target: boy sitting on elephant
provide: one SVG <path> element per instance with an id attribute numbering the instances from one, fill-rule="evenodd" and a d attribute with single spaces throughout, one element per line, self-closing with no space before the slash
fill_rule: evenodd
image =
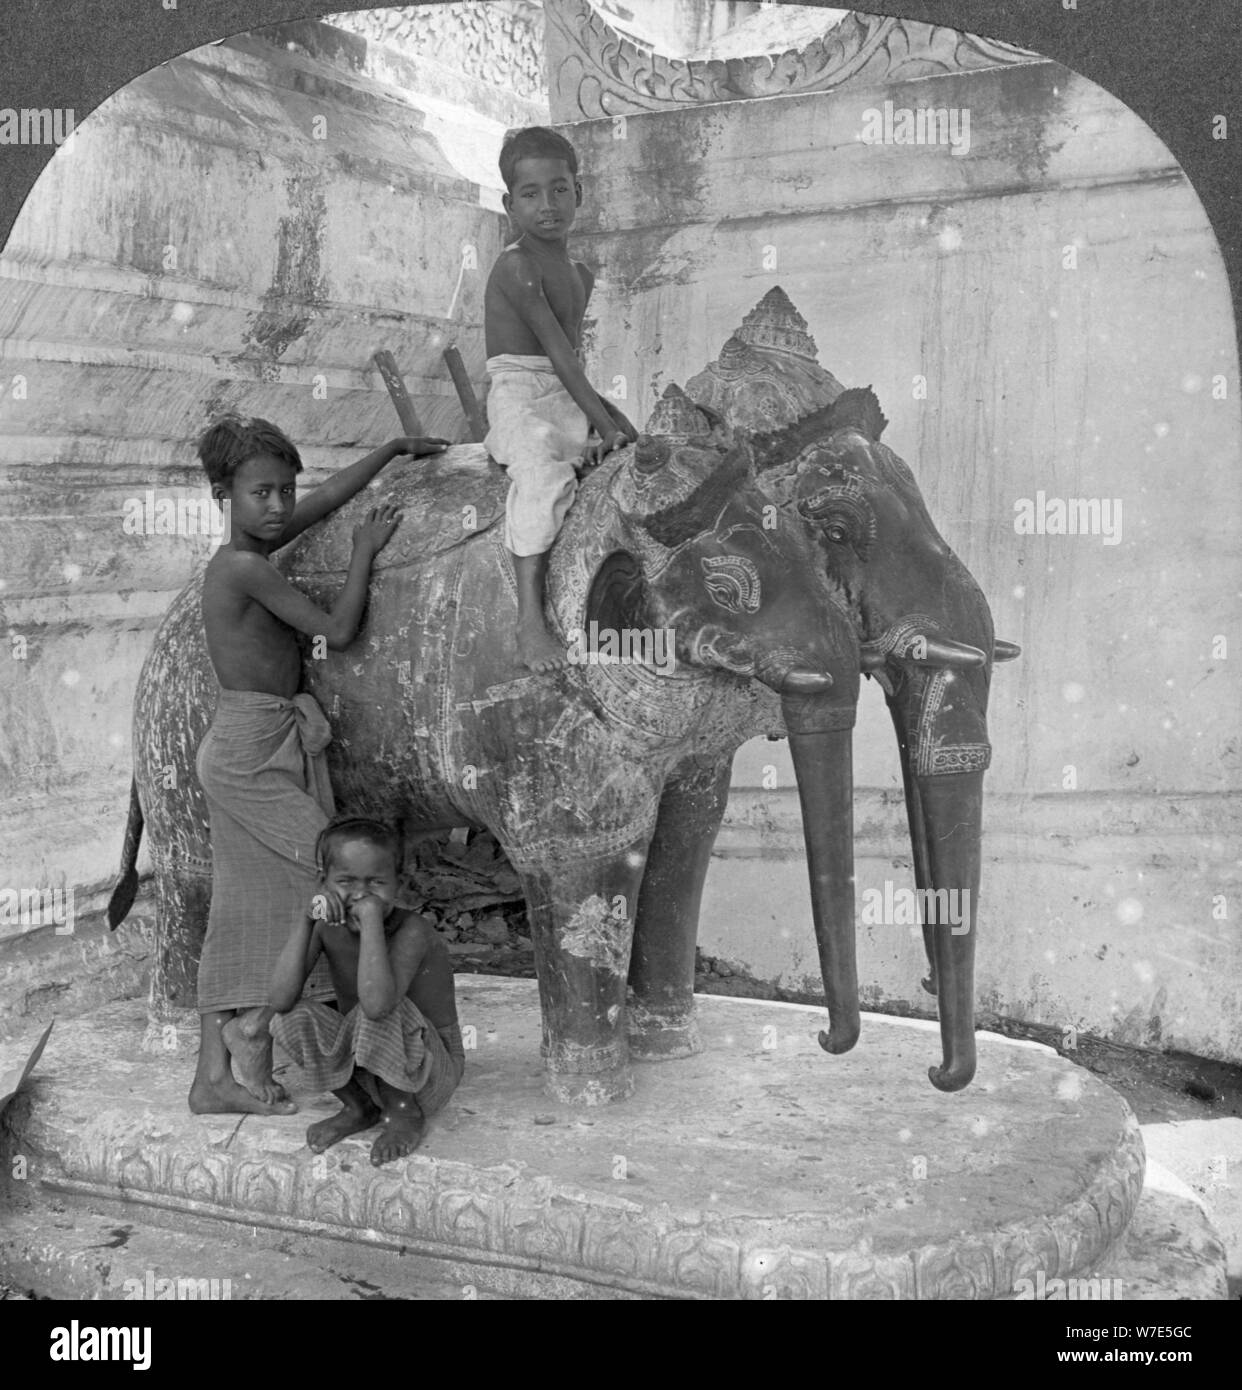
<path id="1" fill-rule="evenodd" d="M 400 845 L 396 832 L 380 822 L 359 817 L 332 821 L 319 836 L 317 847 L 321 889 L 296 923 L 277 964 L 271 984 L 272 1033 L 316 1091 L 332 1091 L 343 1104 L 340 1112 L 307 1128 L 307 1145 L 318 1154 L 353 1133 L 382 1125 L 370 1154 L 375 1166 L 412 1153 L 422 1136 L 426 1118 L 445 1105 L 462 1078 L 464 1059 L 449 953 L 429 920 L 398 906 Z M 299 996 L 321 953 L 327 959 L 340 1012 Z"/>
<path id="2" fill-rule="evenodd" d="M 485 297 L 485 339 L 491 385 L 487 401 L 489 432 L 484 442 L 493 458 L 509 472 L 505 540 L 514 560 L 518 599 L 518 653 L 523 664 L 539 673 L 567 666 L 566 648 L 549 633 L 542 613 L 547 556 L 575 495 L 579 467 L 600 462 L 609 451 L 638 436 L 629 419 L 590 386 L 579 359 L 581 326 L 595 277 L 584 265 L 570 260 L 566 241 L 583 198 L 576 153 L 564 136 L 540 126 L 511 132 L 502 146 L 498 164 L 507 189 L 502 202 L 519 237 L 501 252 L 489 277 Z M 590 428 L 597 430 L 600 442 L 588 447 Z"/>
<path id="3" fill-rule="evenodd" d="M 295 505 L 296 475 L 303 468 L 296 447 L 268 420 L 228 417 L 206 430 L 198 448 L 216 502 L 228 508 L 229 537 L 206 566 L 202 592 L 202 616 L 208 652 L 220 687 L 213 723 L 197 750 L 196 769 L 209 812 L 212 865 L 211 907 L 197 977 L 202 1040 L 188 1104 L 194 1113 L 287 1113 L 295 1109 L 272 1077 L 267 990 L 288 923 L 314 885 L 314 840 L 335 810 L 324 751 L 331 737 L 327 719 L 312 696 L 302 691 L 302 659 L 296 634 L 321 636 L 333 650 L 349 645 L 361 621 L 373 559 L 392 536 L 399 519 L 394 507 L 376 507 L 355 531 L 348 576 L 330 612 L 324 612 L 269 564 L 270 555 L 365 487 L 395 456 L 438 453 L 446 441 L 398 437 L 331 478 Z M 330 983 L 322 970 L 311 982 L 311 992 L 330 998 Z"/>

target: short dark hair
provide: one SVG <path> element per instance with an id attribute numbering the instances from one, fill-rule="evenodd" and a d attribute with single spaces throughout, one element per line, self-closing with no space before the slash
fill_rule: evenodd
<path id="1" fill-rule="evenodd" d="M 296 474 L 304 468 L 297 449 L 280 428 L 267 420 L 257 417 L 245 420 L 235 415 L 227 415 L 208 427 L 199 438 L 197 452 L 212 486 L 230 483 L 236 470 L 249 459 L 266 454 L 290 464 Z"/>
<path id="2" fill-rule="evenodd" d="M 393 827 L 377 819 L 363 816 L 339 816 L 330 821 L 319 834 L 315 847 L 316 865 L 321 876 L 326 876 L 331 865 L 333 852 L 342 844 L 354 841 L 364 841 L 390 854 L 397 872 L 401 870 L 403 857 L 401 837 Z"/>
<path id="3" fill-rule="evenodd" d="M 547 127 L 532 126 L 507 131 L 499 156 L 499 169 L 507 190 L 512 190 L 518 160 L 525 158 L 544 158 L 561 159 L 568 165 L 571 175 L 576 177 L 578 173 L 578 162 L 575 150 L 565 137 Z"/>

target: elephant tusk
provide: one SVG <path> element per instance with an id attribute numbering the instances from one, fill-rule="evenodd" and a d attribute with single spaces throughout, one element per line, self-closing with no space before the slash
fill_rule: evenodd
<path id="1" fill-rule="evenodd" d="M 907 620 L 891 628 L 880 638 L 860 644 L 860 670 L 867 674 L 878 671 L 892 661 L 918 666 L 960 669 L 980 667 L 986 664 L 987 658 L 981 649 L 955 640 L 920 632 L 913 621 Z M 1013 644 L 1000 644 L 1007 648 Z"/>
<path id="2" fill-rule="evenodd" d="M 918 649 L 918 655 L 905 655 L 904 659 L 916 665 L 956 669 L 964 669 L 985 666 L 987 659 L 984 652 L 975 647 L 946 638 L 928 636 L 921 639 Z"/>
<path id="3" fill-rule="evenodd" d="M 779 686 L 779 693 L 791 695 L 806 695 L 827 694 L 833 687 L 833 678 L 829 673 L 807 668 L 792 668 L 784 674 Z"/>
<path id="4" fill-rule="evenodd" d="M 1000 639 L 995 639 L 993 645 L 993 661 L 1000 662 L 1012 660 L 1021 655 L 1021 647 L 1016 644 Z"/>

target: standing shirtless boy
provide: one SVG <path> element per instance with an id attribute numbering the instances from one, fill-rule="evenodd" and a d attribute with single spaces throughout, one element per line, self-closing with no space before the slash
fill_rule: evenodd
<path id="1" fill-rule="evenodd" d="M 302 691 L 302 661 L 296 634 L 322 636 L 331 650 L 348 646 L 361 622 L 373 558 L 391 538 L 400 517 L 393 507 L 376 507 L 354 531 L 352 558 L 344 585 L 329 613 L 320 609 L 270 565 L 269 555 L 357 493 L 399 454 L 428 455 L 448 447 L 441 439 L 395 438 L 296 501 L 296 475 L 303 468 L 296 448 L 280 429 L 265 420 L 228 417 L 207 429 L 198 450 L 216 502 L 230 506 L 230 540 L 210 559 L 203 582 L 202 611 L 207 647 L 220 688 L 213 724 L 198 749 L 196 768 L 209 811 L 212 858 L 212 903 L 197 977 L 202 1040 L 188 1104 L 194 1113 L 288 1113 L 295 1108 L 272 1078 L 267 989 L 293 914 L 315 885 L 314 842 L 334 810 L 324 751 L 331 737 L 326 718 L 311 695 Z M 330 998 L 331 986 L 321 971 L 311 990 Z"/>
<path id="2" fill-rule="evenodd" d="M 457 1017 L 451 961 L 441 938 L 427 919 L 398 905 L 400 842 L 392 828 L 366 817 L 332 821 L 319 836 L 320 889 L 299 915 L 278 962 L 271 982 L 272 1032 L 316 1091 L 332 1091 L 343 1104 L 338 1114 L 308 1126 L 307 1145 L 318 1153 L 352 1134 L 380 1125 L 370 1156 L 376 1166 L 411 1153 L 421 1140 L 426 1118 L 445 1105 L 462 1078 L 465 1051 Z M 340 1012 L 298 996 L 321 953 L 327 959 Z"/>
<path id="3" fill-rule="evenodd" d="M 538 673 L 567 666 L 566 650 L 547 629 L 542 608 L 547 555 L 576 493 L 578 467 L 600 462 L 611 450 L 638 436 L 625 416 L 590 386 L 579 359 L 580 330 L 595 277 L 584 265 L 570 260 L 566 241 L 583 198 L 576 153 L 566 138 L 544 127 L 529 127 L 509 135 L 503 145 L 498 162 L 507 190 L 502 202 L 520 236 L 499 255 L 489 278 L 485 298 L 485 338 L 491 384 L 487 405 L 490 428 L 485 443 L 493 458 L 508 469 L 510 484 L 506 513 L 506 544 L 514 557 L 518 596 L 518 651 L 521 662 Z M 598 432 L 599 442 L 587 449 L 590 428 Z"/>

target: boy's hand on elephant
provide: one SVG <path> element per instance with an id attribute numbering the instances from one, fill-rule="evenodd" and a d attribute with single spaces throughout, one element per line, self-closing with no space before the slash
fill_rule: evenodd
<path id="1" fill-rule="evenodd" d="M 610 432 L 601 439 L 588 443 L 581 454 L 581 471 L 586 472 L 596 467 L 615 449 L 624 447 L 628 441 L 623 431 L 619 429 Z"/>
<path id="2" fill-rule="evenodd" d="M 394 457 L 408 454 L 415 458 L 441 453 L 450 446 L 449 441 L 436 437 L 407 437 L 394 438 L 389 445 Z"/>
<path id="3" fill-rule="evenodd" d="M 616 426 L 624 434 L 626 442 L 636 442 L 638 435 L 638 431 L 626 415 L 609 400 L 605 397 L 601 397 L 604 406 Z"/>
<path id="4" fill-rule="evenodd" d="M 365 520 L 356 526 L 353 533 L 353 543 L 355 550 L 362 549 L 369 551 L 372 556 L 379 553 L 391 538 L 401 518 L 401 513 L 397 507 L 391 504 L 384 504 L 370 510 Z"/>

